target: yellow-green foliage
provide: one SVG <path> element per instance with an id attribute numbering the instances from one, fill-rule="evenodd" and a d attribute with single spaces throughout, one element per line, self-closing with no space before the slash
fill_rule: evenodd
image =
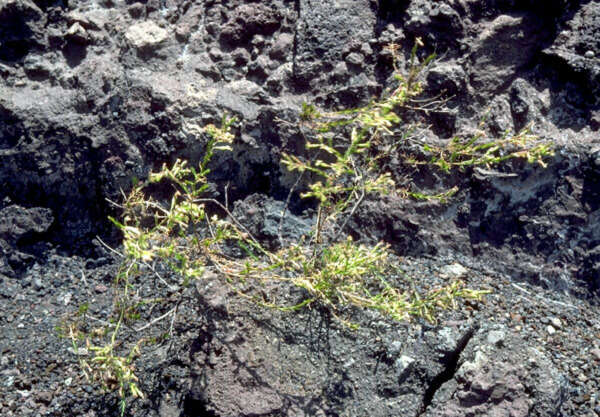
<path id="1" fill-rule="evenodd" d="M 456 188 L 431 196 L 398 187 L 391 174 L 379 169 L 378 147 L 391 141 L 396 149 L 405 136 L 397 132 L 403 123 L 398 112 L 423 90 L 418 77 L 431 58 L 417 64 L 416 47 L 412 52 L 408 75 L 401 76 L 395 63 L 397 85 L 389 94 L 358 109 L 327 113 L 305 103 L 300 116 L 301 123 L 310 126 L 314 133 L 307 138 L 306 148 L 309 158 L 284 153 L 281 164 L 300 174 L 310 173 L 313 179 L 301 197 L 315 199 L 319 205 L 316 225 L 310 238 L 273 252 L 264 248 L 231 214 L 220 202 L 206 197 L 210 161 L 216 152 L 230 152 L 234 137 L 231 130 L 236 119 L 224 117 L 221 126 L 186 126 L 188 132 L 207 139 L 204 157 L 196 167 L 181 159 L 150 175 L 147 182 L 136 184 L 121 204 L 123 215 L 120 220 L 111 219 L 123 234 L 122 264 L 116 277 L 114 324 L 99 332 L 84 333 L 80 319 L 69 327 L 74 349 L 84 339 L 94 358 L 81 362 L 85 373 L 106 389 L 117 391 L 124 413 L 127 397 L 143 397 L 133 365 L 145 341 L 143 336 L 137 335 L 138 342 L 129 347 L 121 342 L 126 325 L 140 319 L 140 306 L 160 303 L 174 306 L 167 314 L 151 320 L 143 329 L 170 315 L 174 321 L 183 292 L 193 281 L 202 279 L 206 266 L 217 270 L 223 275 L 223 285 L 228 285 L 244 298 L 266 307 L 292 312 L 318 303 L 328 308 L 341 322 L 351 327 L 356 327 L 345 315 L 349 308 L 375 309 L 393 320 L 408 320 L 412 317 L 420 317 L 435 323 L 438 310 L 456 308 L 461 299 L 480 300 L 488 291 L 468 289 L 462 281 L 454 280 L 424 293 L 394 287 L 390 278 L 401 279 L 387 244 L 380 243 L 369 247 L 342 235 L 347 222 L 368 194 L 394 194 L 398 197 L 446 200 L 456 192 Z M 473 166 L 498 164 L 514 157 L 542 164 L 545 157 L 551 154 L 551 148 L 525 131 L 518 134 L 491 141 L 479 135 L 467 140 L 456 138 L 443 148 L 422 144 L 419 155 L 405 155 L 403 162 L 410 164 L 427 164 L 445 171 Z M 295 304 L 243 290 L 254 282 L 269 290 L 268 282 L 284 283 L 304 290 L 304 297 Z M 141 278 L 150 274 L 169 291 L 169 297 L 140 299 L 138 293 Z M 153 198 L 150 191 L 159 183 L 174 189 L 168 202 Z M 249 255 L 240 261 L 224 255 L 223 246 L 236 244 Z M 208 203 L 219 210 L 223 216 L 207 215 Z M 398 48 L 392 45 L 389 49 L 395 57 Z M 164 275 L 164 266 L 171 272 Z"/>

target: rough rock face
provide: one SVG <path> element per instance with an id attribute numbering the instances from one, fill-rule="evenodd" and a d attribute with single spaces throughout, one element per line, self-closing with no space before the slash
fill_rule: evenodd
<path id="1" fill-rule="evenodd" d="M 415 324 L 411 326 L 389 326 L 382 322 L 362 323 L 360 330 L 350 336 L 339 323 L 321 322 L 317 313 L 291 318 L 271 312 L 252 313 L 249 320 L 216 279 L 205 283 L 198 289 L 206 309 L 207 324 L 196 341 L 192 354 L 192 369 L 198 373 L 187 400 L 197 407 L 190 415 L 214 414 L 220 416 L 290 415 L 449 416 L 552 416 L 557 414 L 563 400 L 565 386 L 560 374 L 548 359 L 506 328 L 475 329 L 472 322 L 455 323 L 438 327 Z"/>
<path id="2" fill-rule="evenodd" d="M 20 251 L 21 247 L 26 247 L 28 241 L 33 242 L 37 241 L 36 236 L 48 231 L 54 219 L 53 218 L 50 210 L 45 208 L 35 208 L 27 209 L 14 205 L 10 205 L 0 210 L 0 273 L 9 277 L 14 277 L 16 272 L 22 272 L 25 268 L 34 258 L 34 256 Z M 36 255 L 40 256 L 44 252 L 38 250 Z"/>
<path id="3" fill-rule="evenodd" d="M 421 170 L 414 185 L 430 192 L 458 185 L 461 190 L 448 205 L 386 199 L 365 202 L 347 227 L 357 240 L 387 240 L 399 256 L 460 258 L 462 264 L 575 296 L 580 300 L 597 298 L 600 286 L 600 1 L 476 0 L 282 0 L 246 1 L 0 0 L 0 224 L 0 278 L 6 279 L 5 298 L 11 301 L 19 278 L 25 285 L 45 261 L 63 255 L 103 256 L 94 236 L 117 242 L 106 217 L 115 210 L 107 200 L 119 201 L 121 191 L 153 169 L 178 157 L 200 159 L 205 145 L 189 133 L 185 125 L 217 122 L 225 111 L 239 117 L 234 153 L 213 162 L 214 197 L 227 198 L 256 234 L 277 246 L 278 214 L 295 179 L 280 165 L 281 152 L 301 153 L 304 137 L 295 124 L 302 102 L 312 102 L 331 110 L 363 104 L 386 88 L 392 63 L 384 45 L 399 43 L 406 58 L 417 36 L 425 42 L 420 58 L 435 50 L 439 54 L 425 75 L 427 97 L 444 97 L 443 107 L 430 111 L 414 111 L 406 116 L 426 127 L 416 133 L 421 139 L 437 143 L 478 129 L 482 118 L 490 134 L 517 131 L 533 122 L 533 132 L 557 144 L 556 157 L 544 168 L 513 164 L 511 171 L 472 170 L 459 177 Z M 312 332 L 318 323 L 298 331 L 299 320 L 275 319 L 274 327 L 244 326 L 246 311 L 217 312 L 200 336 L 185 335 L 184 340 L 195 344 L 179 348 L 192 359 L 175 370 L 180 403 L 165 400 L 146 415 L 216 415 L 220 416 L 331 415 L 534 415 L 545 416 L 592 413 L 596 403 L 564 403 L 563 396 L 590 399 L 572 376 L 568 390 L 546 355 L 507 331 L 469 324 L 434 328 L 386 328 L 352 338 L 335 331 L 325 347 Z M 305 207 L 295 194 L 282 237 L 295 237 L 312 223 L 299 214 Z M 221 296 L 207 292 L 201 308 L 219 310 Z M 406 176 L 406 168 L 395 156 L 389 167 L 399 181 Z M 38 288 L 30 297 L 45 296 Z"/>
<path id="4" fill-rule="evenodd" d="M 543 416 L 555 414 L 563 398 L 564 383 L 548 359 L 535 348 L 523 345 L 523 341 L 516 339 L 508 333 L 506 328 L 479 330 L 469 341 L 458 362 L 456 372 L 451 380 L 443 384 L 436 393 L 431 404 L 424 416 L 462 416 L 467 415 L 490 416 Z"/>
<path id="5" fill-rule="evenodd" d="M 432 94 L 442 90 L 453 96 L 445 109 L 430 114 L 434 132 L 444 137 L 471 129 L 489 105 L 489 129 L 498 133 L 534 122 L 537 133 L 562 143 L 570 141 L 581 147 L 582 159 L 573 166 L 577 178 L 589 177 L 587 145 L 598 128 L 596 94 L 598 63 L 597 42 L 592 42 L 598 2 L 543 7 L 534 2 L 514 4 L 507 2 L 401 2 L 353 0 L 344 2 L 274 1 L 256 3 L 184 2 L 113 4 L 85 1 L 71 7 L 59 2 L 12 1 L 3 3 L 0 11 L 12 25 L 2 27 L 3 63 L 0 69 L 5 75 L 0 103 L 3 195 L 18 203 L 49 207 L 58 221 L 52 240 L 70 251 L 80 251 L 95 233 L 106 234 L 109 206 L 103 198 L 119 199 L 119 188 L 127 188 L 133 177 L 143 177 L 149 169 L 177 155 L 198 158 L 203 146 L 184 133 L 181 120 L 201 124 L 218 119 L 224 110 L 239 115 L 241 140 L 232 159 L 220 162 L 214 178 L 222 184 L 231 182 L 232 199 L 257 191 L 282 197 L 290 183 L 278 163 L 281 150 L 298 150 L 300 133 L 279 120 L 295 120 L 301 100 L 329 106 L 354 106 L 378 93 L 390 67 L 382 46 L 395 41 L 409 49 L 415 36 L 422 36 L 429 49 L 443 54 L 427 75 Z M 31 163 L 28 155 L 33 154 L 42 161 Z"/>

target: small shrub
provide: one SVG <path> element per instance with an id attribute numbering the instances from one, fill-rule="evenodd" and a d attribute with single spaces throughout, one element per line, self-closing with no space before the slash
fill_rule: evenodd
<path id="1" fill-rule="evenodd" d="M 171 331 L 184 293 L 193 281 L 201 279 L 207 266 L 217 269 L 224 276 L 223 285 L 229 285 L 239 296 L 265 307 L 291 312 L 315 304 L 323 305 L 342 323 L 353 329 L 357 326 L 344 317 L 344 309 L 353 307 L 376 310 L 396 321 L 419 317 L 435 323 L 438 310 L 456 308 L 461 299 L 479 300 L 489 291 L 468 289 L 462 281 L 456 280 L 426 293 L 395 288 L 387 278 L 397 273 L 390 259 L 389 247 L 383 243 L 372 246 L 357 243 L 344 235 L 345 226 L 362 202 L 371 195 L 392 194 L 399 198 L 447 200 L 457 191 L 457 187 L 431 196 L 399 187 L 390 173 L 382 170 L 380 149 L 396 153 L 407 136 L 397 133 L 402 124 L 398 111 L 410 105 L 412 99 L 421 93 L 420 73 L 433 58 L 417 63 L 416 45 L 411 54 L 410 68 L 406 76 L 401 75 L 394 60 L 396 86 L 389 94 L 360 108 L 336 112 L 322 112 L 312 105 L 304 103 L 299 121 L 313 130 L 306 143 L 307 159 L 284 153 L 281 164 L 300 175 L 308 174 L 313 178 L 301 196 L 318 202 L 317 223 L 308 239 L 273 252 L 264 248 L 220 202 L 207 197 L 209 164 L 215 152 L 229 151 L 234 138 L 230 130 L 236 119 L 224 117 L 221 126 L 186 126 L 187 132 L 208 138 L 203 160 L 195 167 L 182 159 L 150 175 L 148 181 L 136 184 L 120 205 L 124 214 L 120 220 L 111 219 L 123 234 L 122 263 L 115 281 L 115 308 L 112 325 L 99 332 L 86 332 L 85 312 L 65 327 L 76 351 L 83 340 L 94 358 L 80 361 L 86 376 L 108 390 L 116 392 L 121 400 L 121 414 L 125 412 L 127 399 L 144 397 L 134 369 L 135 358 L 141 354 L 143 345 L 159 339 L 142 337 L 144 329 L 166 318 L 171 318 Z M 403 155 L 403 162 L 410 165 L 428 165 L 444 172 L 476 166 L 491 166 L 515 158 L 542 165 L 553 149 L 526 131 L 489 141 L 482 133 L 467 139 L 455 138 L 442 148 L 419 142 L 415 153 Z M 304 290 L 304 297 L 299 303 L 289 305 L 284 302 L 243 291 L 253 280 L 262 284 L 266 281 L 279 282 Z M 162 298 L 139 296 L 139 279 L 152 274 L 169 295 Z M 167 312 L 135 330 L 129 325 L 141 319 L 144 305 L 167 306 Z M 154 199 L 149 191 L 157 183 L 173 186 L 172 198 L 167 202 Z M 235 243 L 248 255 L 243 259 L 228 257 L 223 249 Z M 214 206 L 223 216 L 210 215 L 206 205 Z M 389 50 L 396 56 L 398 46 L 392 45 Z M 135 338 L 136 342 L 125 343 L 126 336 Z"/>

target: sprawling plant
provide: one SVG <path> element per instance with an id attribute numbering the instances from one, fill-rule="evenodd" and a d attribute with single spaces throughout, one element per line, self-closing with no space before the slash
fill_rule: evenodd
<path id="1" fill-rule="evenodd" d="M 196 280 L 201 280 L 207 267 L 217 270 L 227 285 L 243 298 L 265 307 L 293 311 L 317 304 L 325 308 L 342 323 L 352 328 L 357 326 L 344 316 L 349 308 L 363 308 L 375 310 L 394 320 L 407 320 L 416 316 L 435 323 L 437 310 L 455 308 L 463 299 L 480 300 L 488 291 L 465 288 L 464 282 L 457 279 L 423 294 L 408 287 L 398 288 L 390 283 L 402 277 L 387 244 L 364 245 L 343 234 L 345 226 L 362 202 L 371 195 L 394 194 L 398 198 L 437 199 L 445 202 L 456 191 L 456 187 L 432 196 L 399 187 L 391 174 L 381 169 L 379 149 L 386 144 L 388 152 L 397 151 L 407 136 L 399 131 L 402 126 L 400 114 L 423 89 L 419 75 L 433 57 L 418 63 L 415 46 L 410 57 L 408 75 L 402 76 L 397 65 L 397 46 L 391 45 L 396 85 L 389 93 L 363 107 L 339 112 L 322 112 L 312 105 L 304 104 L 299 123 L 310 127 L 304 156 L 284 154 L 281 162 L 289 171 L 310 177 L 301 197 L 316 201 L 318 208 L 316 225 L 308 239 L 282 246 L 277 252 L 268 250 L 250 234 L 222 203 L 207 196 L 209 164 L 216 152 L 230 152 L 234 137 L 231 130 L 236 119 L 224 117 L 220 127 L 187 125 L 186 131 L 206 141 L 204 158 L 195 166 L 181 159 L 150 174 L 147 181 L 136 184 L 119 205 L 123 213 L 120 219 L 111 219 L 123 234 L 123 249 L 118 253 L 122 260 L 115 282 L 113 321 L 101 331 L 85 332 L 81 315 L 66 326 L 75 350 L 83 341 L 93 358 L 80 361 L 86 375 L 120 396 L 123 415 L 128 397 L 143 397 L 135 372 L 134 364 L 144 345 L 154 340 L 143 336 L 143 330 L 162 320 L 170 318 L 169 338 L 185 290 Z M 491 166 L 516 157 L 540 165 L 553 150 L 526 131 L 489 141 L 481 133 L 469 139 L 455 138 L 444 148 L 422 143 L 414 154 L 402 154 L 405 164 L 435 166 L 443 172 L 475 166 Z M 269 283 L 286 284 L 291 288 L 302 288 L 302 298 L 293 304 L 263 295 Z M 157 317 L 150 317 L 147 324 L 134 329 L 131 324 L 141 319 L 143 307 L 157 304 L 169 311 Z M 149 275 L 154 278 L 165 296 L 143 296 L 140 288 Z M 247 256 L 242 258 L 228 256 L 225 248 L 237 245 Z M 152 197 L 157 188 L 163 189 L 171 187 L 170 199 Z M 252 291 L 253 283 L 260 283 L 260 291 Z"/>

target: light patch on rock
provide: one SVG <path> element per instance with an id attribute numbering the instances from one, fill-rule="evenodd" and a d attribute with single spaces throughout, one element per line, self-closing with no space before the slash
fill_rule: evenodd
<path id="1" fill-rule="evenodd" d="M 451 278 L 460 278 L 466 275 L 468 271 L 465 267 L 458 263 L 454 263 L 446 266 L 441 269 L 441 273 L 445 276 Z"/>
<path id="2" fill-rule="evenodd" d="M 125 34 L 126 39 L 137 49 L 155 49 L 168 38 L 168 31 L 160 27 L 155 23 L 151 21 L 145 21 L 130 27 Z"/>
<path id="3" fill-rule="evenodd" d="M 502 344 L 506 337 L 506 333 L 504 331 L 500 330 L 493 330 L 488 333 L 487 338 L 487 342 L 492 345 L 496 345 L 498 346 Z"/>
<path id="4" fill-rule="evenodd" d="M 399 378 L 402 378 L 411 366 L 415 361 L 415 359 L 411 357 L 406 355 L 402 355 L 395 362 L 397 374 Z"/>

